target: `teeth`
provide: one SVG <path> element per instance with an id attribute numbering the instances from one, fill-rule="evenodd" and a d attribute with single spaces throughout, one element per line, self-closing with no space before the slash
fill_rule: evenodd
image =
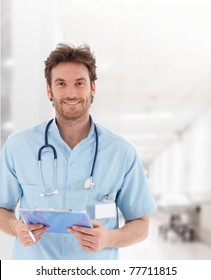
<path id="1" fill-rule="evenodd" d="M 64 101 L 66 102 L 63 103 L 70 105 L 75 105 L 79 103 L 79 101 L 71 102 Z"/>

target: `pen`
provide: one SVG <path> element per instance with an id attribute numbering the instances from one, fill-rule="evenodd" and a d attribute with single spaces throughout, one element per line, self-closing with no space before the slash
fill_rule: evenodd
<path id="1" fill-rule="evenodd" d="M 35 237 L 31 231 L 28 231 L 29 234 L 31 238 L 35 243 L 36 241 Z M 26 224 L 27 224 L 24 219 L 22 219 L 25 225 Z"/>

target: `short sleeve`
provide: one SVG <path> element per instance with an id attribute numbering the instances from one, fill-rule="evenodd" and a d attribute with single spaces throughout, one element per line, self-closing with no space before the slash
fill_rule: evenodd
<path id="1" fill-rule="evenodd" d="M 147 179 L 145 175 L 144 169 L 141 162 L 135 149 L 131 148 L 128 152 L 126 164 L 127 164 L 126 169 L 124 180 L 121 188 L 118 194 L 117 199 L 117 205 L 124 216 L 125 220 L 132 220 L 147 215 L 156 209 L 156 204 L 151 191 L 149 187 Z"/>
<path id="2" fill-rule="evenodd" d="M 12 141 L 8 140 L 2 149 L 2 150 L 0 154 L 0 207 L 10 209 L 14 209 L 16 206 L 22 194 L 22 189 L 19 184 L 16 175 L 13 157 L 14 154 L 12 145 Z"/>

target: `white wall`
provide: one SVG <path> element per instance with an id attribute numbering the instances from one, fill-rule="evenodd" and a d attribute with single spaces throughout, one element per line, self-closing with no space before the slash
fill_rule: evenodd
<path id="1" fill-rule="evenodd" d="M 211 129 L 210 131 L 211 123 L 211 107 L 209 110 L 204 113 L 195 123 L 193 127 L 189 130 L 185 139 L 187 149 L 189 146 L 189 162 L 190 166 L 189 187 L 192 193 L 195 198 L 199 196 L 203 195 L 202 198 L 206 198 L 207 194 L 210 199 L 211 189 L 211 174 L 210 170 L 211 162 Z"/>
<path id="2" fill-rule="evenodd" d="M 22 129 L 50 118 L 51 110 L 51 106 L 46 94 L 46 85 L 44 75 L 44 62 L 52 49 L 54 49 L 61 39 L 59 30 L 57 24 L 54 0 L 39 0 L 35 1 L 21 0 L 13 0 L 12 27 L 12 37 L 13 39 L 12 44 L 13 48 L 12 51 L 14 60 L 13 75 L 12 115 L 13 125 L 13 130 L 16 131 Z"/>

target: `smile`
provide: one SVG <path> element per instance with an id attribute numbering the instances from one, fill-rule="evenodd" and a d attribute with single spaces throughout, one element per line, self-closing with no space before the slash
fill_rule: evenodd
<path id="1" fill-rule="evenodd" d="M 80 101 L 64 101 L 65 104 L 70 105 L 76 105 L 80 103 Z"/>

